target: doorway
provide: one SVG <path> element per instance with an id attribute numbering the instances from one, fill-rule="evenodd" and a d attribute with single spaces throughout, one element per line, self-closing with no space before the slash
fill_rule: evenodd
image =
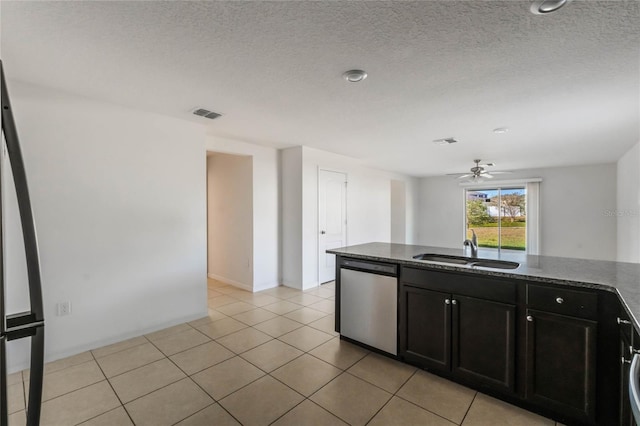
<path id="1" fill-rule="evenodd" d="M 253 287 L 253 157 L 213 152 L 208 152 L 207 157 L 207 270 L 209 278 L 250 291 Z"/>
<path id="2" fill-rule="evenodd" d="M 347 214 L 346 203 L 347 175 L 344 173 L 326 170 L 319 170 L 318 185 L 318 192 L 319 196 L 318 205 L 319 233 L 318 240 L 319 244 L 318 259 L 318 265 L 319 269 L 318 276 L 320 284 L 335 280 L 335 255 L 327 254 L 326 250 L 347 246 Z"/>

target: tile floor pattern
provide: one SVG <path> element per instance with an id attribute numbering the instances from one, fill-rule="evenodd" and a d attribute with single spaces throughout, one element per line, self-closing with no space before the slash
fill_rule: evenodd
<path id="1" fill-rule="evenodd" d="M 412 367 L 340 341 L 334 330 L 334 284 L 330 283 L 307 292 L 281 287 L 253 294 L 213 280 L 208 280 L 209 315 L 203 318 L 46 364 L 41 425 L 239 425 L 464 425 L 556 425 L 552 421 Z M 25 396 L 28 391 L 28 370 L 9 376 L 10 425 L 25 425 Z"/>

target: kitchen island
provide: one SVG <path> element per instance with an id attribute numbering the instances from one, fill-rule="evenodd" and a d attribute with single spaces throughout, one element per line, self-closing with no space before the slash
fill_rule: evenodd
<path id="1" fill-rule="evenodd" d="M 529 255 L 480 249 L 478 258 L 515 262 L 520 264 L 516 269 L 498 269 L 480 266 L 419 260 L 413 257 L 423 254 L 463 257 L 465 250 L 387 243 L 370 243 L 327 251 L 336 255 L 336 330 L 342 334 L 341 312 L 349 313 L 349 322 L 374 323 L 364 313 L 356 322 L 352 307 L 343 305 L 341 275 L 351 276 L 353 271 L 370 272 L 364 265 L 377 265 L 384 275 L 397 277 L 397 316 L 387 315 L 397 333 L 397 352 L 382 350 L 388 355 L 568 424 L 624 424 L 629 414 L 625 387 L 630 357 L 640 345 L 638 335 L 640 312 L 640 265 L 636 264 Z M 351 339 L 374 350 L 381 349 L 367 342 Z M 365 293 L 367 288 L 360 286 L 358 291 Z"/>

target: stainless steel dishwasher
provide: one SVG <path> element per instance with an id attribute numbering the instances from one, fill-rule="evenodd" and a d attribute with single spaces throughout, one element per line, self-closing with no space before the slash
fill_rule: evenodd
<path id="1" fill-rule="evenodd" d="M 346 259 L 341 262 L 340 275 L 340 334 L 361 343 L 397 356 L 397 306 L 398 300 L 397 265 Z"/>

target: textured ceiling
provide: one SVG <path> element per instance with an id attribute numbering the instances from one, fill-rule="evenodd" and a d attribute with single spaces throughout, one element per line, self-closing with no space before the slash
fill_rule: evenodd
<path id="1" fill-rule="evenodd" d="M 2 1 L 0 6 L 2 58 L 9 78 L 56 88 L 94 98 L 205 123 L 212 134 L 278 147 L 305 145 L 359 158 L 370 166 L 422 176 L 465 171 L 476 157 L 497 163 L 496 170 L 609 162 L 614 161 L 640 139 L 640 17 L 638 1 L 575 1 L 551 16 L 531 15 L 528 1 L 473 1 L 367 2 L 363 1 L 199 2 L 20 2 Z M 353 67 L 366 70 L 370 77 L 360 84 L 345 83 L 340 74 Z M 221 113 L 225 116 L 210 122 L 189 114 L 196 105 Z M 459 144 L 437 147 L 431 140 L 455 135 Z M 510 127 L 507 134 L 492 134 L 493 127 Z"/>

